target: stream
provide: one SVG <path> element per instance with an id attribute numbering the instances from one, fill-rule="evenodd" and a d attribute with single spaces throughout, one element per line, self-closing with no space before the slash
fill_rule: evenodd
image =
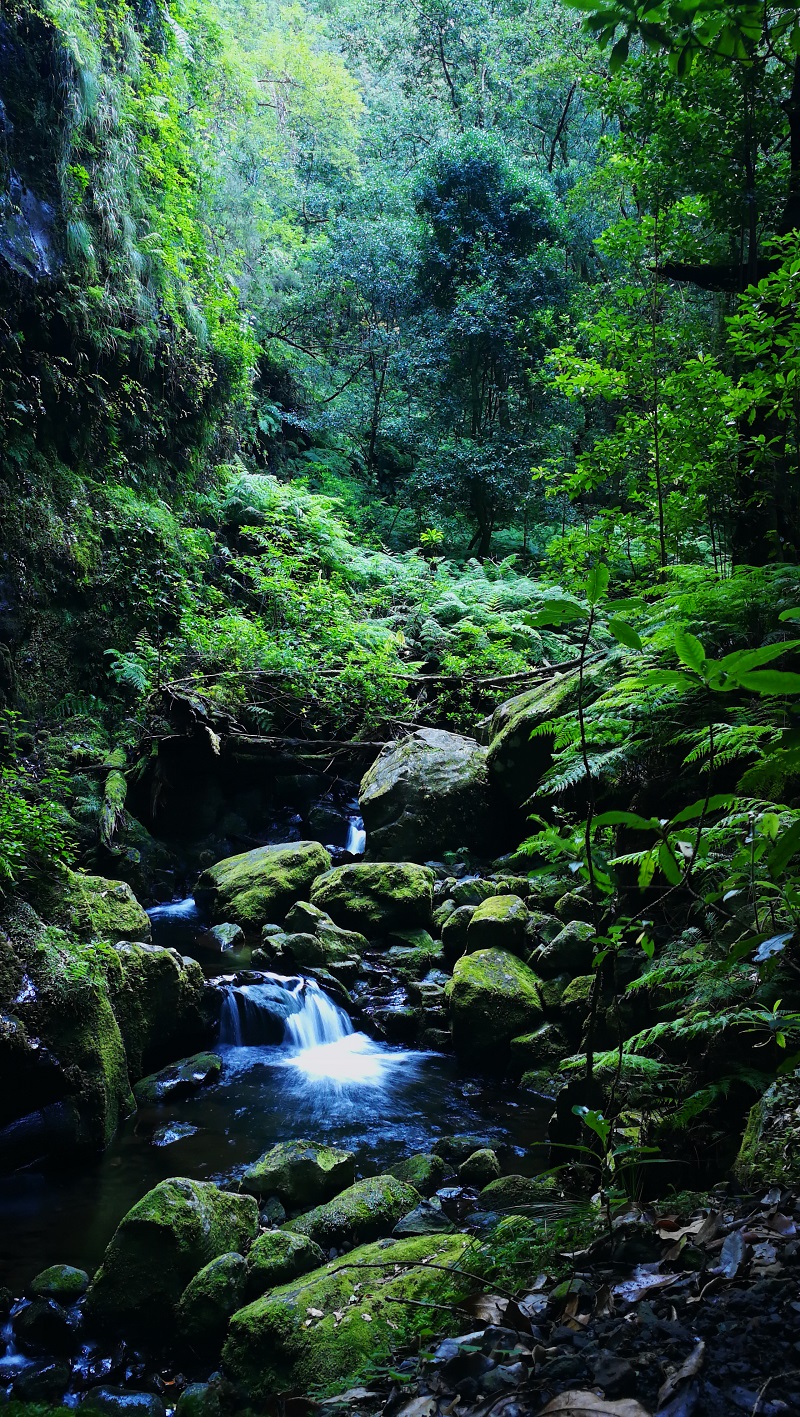
<path id="1" fill-rule="evenodd" d="M 141 1109 L 119 1129 L 110 1147 L 95 1161 L 72 1169 L 64 1159 L 49 1166 L 37 1163 L 0 1178 L 0 1282 L 19 1294 L 46 1265 L 62 1261 L 93 1271 L 122 1215 L 150 1188 L 169 1175 L 230 1182 L 275 1142 L 296 1138 L 324 1141 L 355 1152 L 360 1174 L 374 1173 L 409 1155 L 430 1150 L 438 1138 L 453 1133 L 475 1133 L 498 1150 L 507 1170 L 535 1170 L 536 1154 L 527 1154 L 544 1136 L 545 1117 L 540 1109 L 459 1077 L 454 1060 L 446 1055 L 391 1047 L 355 1030 L 349 1017 L 310 979 L 263 974 L 259 982 L 226 985 L 217 1049 L 224 1061 L 221 1081 L 184 1099 Z M 213 951 L 203 945 L 205 925 L 191 898 L 151 910 L 154 943 L 171 946 L 199 959 L 208 977 L 220 976 L 221 968 L 246 966 L 248 951 Z M 285 1035 L 281 1044 L 263 1042 L 275 1033 L 266 1026 L 265 991 L 274 999 L 277 991 L 286 1009 Z"/>

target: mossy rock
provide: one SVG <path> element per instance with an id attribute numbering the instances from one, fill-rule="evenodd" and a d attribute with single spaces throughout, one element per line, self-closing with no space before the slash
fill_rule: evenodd
<path id="1" fill-rule="evenodd" d="M 575 921 L 592 923 L 592 909 L 591 902 L 584 896 L 576 892 L 567 892 L 556 901 L 554 907 L 554 913 L 565 926 Z"/>
<path id="2" fill-rule="evenodd" d="M 277 1392 L 342 1390 L 358 1376 L 368 1362 L 385 1363 L 396 1349 L 401 1349 L 418 1333 L 420 1306 L 430 1302 L 454 1307 L 475 1291 L 476 1285 L 461 1274 L 442 1272 L 459 1268 L 472 1239 L 462 1234 L 367 1244 L 299 1280 L 274 1290 L 233 1316 L 223 1354 L 223 1370 L 242 1387 L 252 1404 L 261 1405 Z"/>
<path id="3" fill-rule="evenodd" d="M 503 801 L 516 808 L 522 807 L 552 764 L 553 737 L 549 732 L 532 735 L 534 730 L 572 708 L 576 704 L 580 681 L 577 672 L 572 671 L 553 675 L 549 680 L 513 697 L 499 706 L 492 717 L 487 765 L 493 789 Z M 591 666 L 583 678 L 584 702 L 591 702 L 604 688 L 603 672 Z"/>
<path id="4" fill-rule="evenodd" d="M 319 925 L 323 923 L 333 923 L 329 915 L 307 901 L 297 901 L 286 914 L 284 925 L 285 930 L 290 933 L 302 933 L 315 934 Z"/>
<path id="5" fill-rule="evenodd" d="M 564 973 L 574 976 L 586 974 L 591 968 L 596 949 L 596 937 L 594 928 L 591 924 L 581 920 L 573 920 L 559 931 L 551 940 L 540 945 L 535 954 L 533 961 L 537 970 L 543 978 L 552 978 Z"/>
<path id="6" fill-rule="evenodd" d="M 141 1080 L 134 1086 L 134 1096 L 138 1107 L 153 1106 L 169 1100 L 179 1100 L 192 1095 L 196 1091 L 219 1080 L 223 1065 L 221 1056 L 214 1053 L 198 1053 Z"/>
<path id="7" fill-rule="evenodd" d="M 500 1177 L 492 1181 L 481 1190 L 479 1199 L 481 1207 L 486 1210 L 509 1211 L 517 1211 L 540 1205 L 552 1199 L 556 1190 L 554 1179 L 550 1177 L 534 1178 L 518 1175 L 509 1175 Z"/>
<path id="8" fill-rule="evenodd" d="M 451 888 L 452 898 L 455 902 L 457 908 L 466 905 L 476 907 L 486 900 L 497 894 L 497 885 L 493 880 L 476 877 L 468 877 L 456 881 Z"/>
<path id="9" fill-rule="evenodd" d="M 287 1209 L 300 1210 L 326 1202 L 353 1184 L 355 1176 L 355 1158 L 351 1153 L 308 1140 L 292 1140 L 277 1144 L 244 1172 L 241 1183 L 244 1190 L 258 1197 L 275 1195 Z"/>
<path id="10" fill-rule="evenodd" d="M 584 974 L 572 979 L 561 994 L 560 1003 L 560 1009 L 563 1021 L 567 1027 L 573 1031 L 582 1025 L 587 1015 L 594 978 L 593 974 Z"/>
<path id="11" fill-rule="evenodd" d="M 320 1247 L 306 1236 L 282 1229 L 263 1232 L 254 1242 L 248 1256 L 247 1294 L 249 1299 L 260 1297 L 271 1290 L 324 1265 L 327 1257 Z"/>
<path id="12" fill-rule="evenodd" d="M 151 942 L 151 921 L 126 882 L 68 871 L 59 883 L 57 899 L 51 919 L 81 941 L 95 940 L 114 943 L 124 940 Z"/>
<path id="13" fill-rule="evenodd" d="M 458 1177 L 461 1184 L 478 1188 L 484 1187 L 500 1176 L 501 1167 L 495 1152 L 489 1148 L 481 1148 L 472 1153 L 458 1168 Z"/>
<path id="14" fill-rule="evenodd" d="M 464 956 L 456 962 L 452 979 L 447 986 L 454 1049 L 461 1062 L 495 1074 L 509 1066 L 511 1039 L 531 1030 L 543 1019 L 538 977 L 524 963 L 508 952 L 499 950 L 484 950 Z"/>
<path id="15" fill-rule="evenodd" d="M 471 919 L 478 908 L 477 904 L 468 904 L 456 907 L 443 924 L 441 932 L 443 950 L 446 959 L 451 965 L 467 951 L 468 932 Z"/>
<path id="16" fill-rule="evenodd" d="M 448 1163 L 451 1169 L 456 1168 L 475 1152 L 486 1148 L 488 1144 L 485 1138 L 470 1134 L 452 1134 L 440 1138 L 435 1144 L 433 1149 L 434 1153 Z"/>
<path id="17" fill-rule="evenodd" d="M 403 946 L 399 944 L 392 944 L 385 954 L 385 962 L 388 968 L 404 982 L 421 979 L 434 967 L 445 967 L 445 957 L 442 945 L 428 936 L 429 944 Z M 419 935 L 426 936 L 427 932 L 420 931 Z M 395 933 L 391 938 L 397 939 L 399 934 Z"/>
<path id="18" fill-rule="evenodd" d="M 178 1339 L 206 1359 L 219 1352 L 232 1314 L 242 1307 L 244 1303 L 249 1264 L 239 1252 L 228 1252 L 213 1259 L 192 1278 L 181 1296 L 176 1309 L 176 1327 Z"/>
<path id="19" fill-rule="evenodd" d="M 526 952 L 529 912 L 523 900 L 517 895 L 507 894 L 489 897 L 476 908 L 469 921 L 467 933 L 467 949 L 472 952 L 483 949 L 502 949 L 518 955 Z"/>
<path id="20" fill-rule="evenodd" d="M 512 1062 L 516 1071 L 521 1072 L 549 1067 L 557 1068 L 561 1061 L 568 1056 L 571 1051 L 565 1033 L 554 1023 L 544 1023 L 537 1029 L 513 1039 L 510 1046 Z"/>
<path id="21" fill-rule="evenodd" d="M 452 1170 L 442 1157 L 433 1153 L 413 1155 L 387 1168 L 387 1174 L 394 1176 L 398 1180 L 411 1186 L 423 1197 L 429 1197 L 439 1189 Z"/>
<path id="22" fill-rule="evenodd" d="M 297 843 L 269 845 L 221 860 L 201 874 L 194 891 L 197 902 L 216 920 L 230 920 L 251 931 L 261 927 L 265 922 L 282 921 L 295 902 L 308 898 L 314 879 L 331 868 L 331 859 L 325 848 L 316 842 L 302 841 Z"/>
<path id="23" fill-rule="evenodd" d="M 739 1152 L 733 1169 L 736 1176 L 747 1188 L 775 1184 L 796 1191 L 800 1185 L 800 1069 L 792 1073 L 777 1079 L 751 1109 Z"/>
<path id="24" fill-rule="evenodd" d="M 428 868 L 409 862 L 399 863 L 355 863 L 333 869 L 318 878 L 312 891 L 312 903 L 329 913 L 340 926 L 363 933 L 371 938 L 386 935 L 393 930 L 425 928 L 430 924 L 432 909 L 433 872 Z"/>
<path id="25" fill-rule="evenodd" d="M 191 1279 L 214 1258 L 227 1252 L 245 1252 L 258 1231 L 258 1208 L 254 1197 L 221 1191 L 211 1183 L 175 1177 L 157 1184 L 128 1212 L 118 1226 L 86 1296 L 86 1312 L 90 1322 L 105 1328 L 149 1329 L 154 1332 L 171 1325 L 178 1300 Z"/>
<path id="26" fill-rule="evenodd" d="M 390 1175 L 362 1179 L 329 1202 L 288 1223 L 286 1228 L 309 1237 L 327 1251 L 332 1247 L 341 1249 L 344 1244 L 361 1245 L 390 1234 L 398 1220 L 416 1206 L 421 1198 L 414 1188 Z"/>
<path id="27" fill-rule="evenodd" d="M 111 1001 L 122 1032 L 130 1073 L 134 1079 L 170 1058 L 193 1051 L 206 1042 L 209 1030 L 203 1004 L 206 986 L 202 968 L 195 960 L 180 955 L 176 950 L 138 943 L 125 942 L 117 945 L 108 969 L 108 982 Z"/>
<path id="28" fill-rule="evenodd" d="M 39 1298 L 52 1299 L 61 1304 L 68 1305 L 75 1303 L 87 1290 L 89 1283 L 89 1275 L 82 1269 L 64 1264 L 56 1264 L 37 1274 L 30 1286 L 30 1293 Z"/>
<path id="29" fill-rule="evenodd" d="M 359 801 L 371 852 L 384 859 L 403 859 L 422 862 L 445 849 L 463 846 L 478 848 L 490 829 L 490 806 L 487 782 L 486 749 L 470 738 L 437 729 L 423 728 L 384 748 L 361 782 Z"/>

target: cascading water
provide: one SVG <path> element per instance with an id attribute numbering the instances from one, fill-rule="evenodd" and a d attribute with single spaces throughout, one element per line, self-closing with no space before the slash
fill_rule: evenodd
<path id="1" fill-rule="evenodd" d="M 362 817 L 352 817 L 349 822 L 347 839 L 345 845 L 345 850 L 352 855 L 363 855 L 366 849 L 366 834 Z"/>
<path id="2" fill-rule="evenodd" d="M 221 1018 L 219 1045 L 233 1049 L 277 1045 L 275 1061 L 317 1084 L 325 1082 L 339 1088 L 352 1084 L 380 1085 L 394 1066 L 407 1057 L 355 1031 L 347 1013 L 332 1001 L 316 982 L 308 978 L 265 974 L 261 982 L 230 987 L 226 992 Z"/>

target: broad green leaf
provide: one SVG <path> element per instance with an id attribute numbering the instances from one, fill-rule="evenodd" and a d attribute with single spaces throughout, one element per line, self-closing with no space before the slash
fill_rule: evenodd
<path id="1" fill-rule="evenodd" d="M 686 631 L 680 631 L 675 635 L 674 646 L 678 657 L 682 663 L 695 672 L 701 672 L 706 660 L 706 654 L 703 646 L 697 637 Z"/>
<path id="2" fill-rule="evenodd" d="M 773 878 L 780 875 L 793 857 L 800 849 L 800 821 L 796 821 L 782 834 L 768 858 L 767 863 L 770 873 Z"/>
<path id="3" fill-rule="evenodd" d="M 609 70 L 611 74 L 618 72 L 627 59 L 629 51 L 629 38 L 627 34 L 619 39 L 614 45 L 609 58 Z"/>
<path id="4" fill-rule="evenodd" d="M 666 842 L 662 842 L 658 850 L 658 865 L 669 883 L 673 885 L 679 885 L 684 877 L 672 851 Z"/>
<path id="5" fill-rule="evenodd" d="M 716 668 L 737 678 L 743 673 L 752 671 L 790 651 L 800 647 L 800 641 L 793 640 L 780 643 L 771 644 L 752 651 L 740 651 L 726 656 L 721 660 L 717 662 Z"/>
<path id="6" fill-rule="evenodd" d="M 598 563 L 590 572 L 587 581 L 587 599 L 590 605 L 596 605 L 605 595 L 608 587 L 610 576 L 609 567 L 603 563 Z"/>
<path id="7" fill-rule="evenodd" d="M 786 671 L 772 670 L 761 670 L 736 676 L 737 682 L 741 687 L 765 696 L 779 696 L 800 694 L 800 674 Z"/>
<path id="8" fill-rule="evenodd" d="M 778 617 L 780 621 L 787 621 L 800 619 L 800 607 L 792 607 L 781 612 Z"/>
<path id="9" fill-rule="evenodd" d="M 641 650 L 643 646 L 640 636 L 630 624 L 620 618 L 612 617 L 607 624 L 611 633 L 618 642 L 634 650 Z"/>
<path id="10" fill-rule="evenodd" d="M 659 826 L 658 820 L 654 818 L 645 818 L 634 813 L 622 810 L 611 810 L 596 816 L 593 820 L 593 826 L 623 825 L 642 830 L 657 830 Z"/>
<path id="11" fill-rule="evenodd" d="M 700 817 L 704 811 L 711 812 L 730 808 L 737 800 L 735 796 L 730 794 L 719 794 L 709 798 L 706 803 L 706 799 L 701 799 L 683 809 L 672 818 L 669 826 L 675 826 Z"/>

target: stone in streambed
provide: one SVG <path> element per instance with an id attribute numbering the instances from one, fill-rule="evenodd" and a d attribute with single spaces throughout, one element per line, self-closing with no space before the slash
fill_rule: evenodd
<path id="1" fill-rule="evenodd" d="M 175 1409 L 175 1417 L 221 1417 L 222 1405 L 218 1389 L 215 1383 L 192 1383 L 185 1388 L 178 1399 Z"/>
<path id="2" fill-rule="evenodd" d="M 447 986 L 454 1049 L 462 1062 L 488 1072 L 501 1072 L 509 1064 L 511 1040 L 542 1022 L 542 1008 L 539 979 L 530 968 L 509 952 L 498 950 L 483 950 L 461 957 L 455 965 L 452 979 Z"/>
<path id="3" fill-rule="evenodd" d="M 369 937 L 384 936 L 394 930 L 427 928 L 431 921 L 432 908 L 433 874 L 429 869 L 411 862 L 396 863 L 354 863 L 333 869 L 318 878 L 311 893 L 312 903 L 329 913 L 339 926 L 365 934 Z"/>
<path id="4" fill-rule="evenodd" d="M 213 1259 L 192 1278 L 181 1296 L 176 1309 L 176 1328 L 180 1340 L 205 1358 L 220 1350 L 231 1315 L 243 1306 L 248 1274 L 248 1263 L 239 1252 L 228 1252 Z"/>
<path id="5" fill-rule="evenodd" d="M 100 1386 L 88 1390 L 81 1403 L 81 1410 L 102 1414 L 102 1417 L 166 1417 L 166 1409 L 162 1400 L 156 1393 L 132 1391 L 126 1388 L 110 1386 Z"/>
<path id="6" fill-rule="evenodd" d="M 287 1228 L 297 1233 L 306 1235 L 327 1251 L 332 1247 L 341 1249 L 344 1244 L 361 1245 L 390 1234 L 399 1219 L 415 1207 L 421 1198 L 414 1188 L 390 1175 L 385 1175 L 365 1179 L 348 1188 L 333 1200 L 288 1223 Z"/>
<path id="7" fill-rule="evenodd" d="M 479 847 L 490 827 L 490 807 L 487 784 L 486 749 L 470 738 L 437 729 L 418 729 L 398 743 L 385 747 L 360 783 L 359 803 L 371 851 L 385 859 L 407 859 L 421 862 L 444 847 Z"/>
<path id="8" fill-rule="evenodd" d="M 573 920 L 562 928 L 551 940 L 540 945 L 533 958 L 533 964 L 543 978 L 552 978 L 564 973 L 574 976 L 587 973 L 591 968 L 596 949 L 594 926 L 584 920 Z"/>
<path id="9" fill-rule="evenodd" d="M 503 949 L 517 955 L 526 952 L 529 910 L 520 896 L 508 894 L 489 897 L 476 908 L 468 924 L 467 937 L 467 947 L 471 952 L 483 949 Z"/>
<path id="10" fill-rule="evenodd" d="M 52 1298 L 37 1298 L 21 1310 L 14 1319 L 14 1332 L 20 1346 L 27 1354 L 65 1356 L 75 1352 L 80 1342 L 80 1321 L 73 1311 L 69 1313 Z"/>
<path id="11" fill-rule="evenodd" d="M 434 1153 L 448 1164 L 451 1171 L 466 1160 L 476 1151 L 486 1149 L 488 1144 L 486 1140 L 477 1136 L 468 1134 L 452 1134 L 442 1138 L 434 1145 Z"/>
<path id="12" fill-rule="evenodd" d="M 344 1387 L 362 1370 L 367 1355 L 377 1364 L 388 1359 L 394 1350 L 411 1340 L 418 1330 L 420 1307 L 426 1303 L 457 1305 L 475 1290 L 471 1281 L 460 1273 L 447 1274 L 448 1267 L 459 1268 L 472 1238 L 459 1234 L 423 1237 L 365 1245 L 294 1282 L 277 1289 L 233 1316 L 223 1355 L 223 1370 L 242 1387 L 253 1405 L 262 1405 L 271 1395 L 291 1389 L 305 1392 Z M 391 1302 L 404 1299 L 415 1303 Z"/>
<path id="13" fill-rule="evenodd" d="M 180 1100 L 189 1096 L 201 1088 L 218 1081 L 222 1072 L 222 1058 L 214 1053 L 199 1053 L 177 1063 L 141 1080 L 134 1088 L 134 1096 L 138 1106 L 152 1106 L 165 1101 Z"/>
<path id="14" fill-rule="evenodd" d="M 171 1324 L 179 1298 L 194 1275 L 218 1255 L 246 1250 L 258 1231 L 258 1209 L 254 1197 L 221 1191 L 214 1184 L 179 1177 L 163 1181 L 149 1192 L 125 1215 L 107 1248 L 101 1267 L 91 1283 L 85 1300 L 87 1316 L 93 1324 L 107 1328 L 160 1329 Z"/>
<path id="15" fill-rule="evenodd" d="M 423 1197 L 428 1197 L 437 1191 L 451 1172 L 451 1168 L 442 1157 L 433 1153 L 414 1155 L 387 1168 L 387 1174 L 392 1175 L 398 1180 L 411 1186 Z"/>
<path id="16" fill-rule="evenodd" d="M 31 1294 L 41 1298 L 51 1298 L 62 1304 L 70 1304 L 75 1302 L 85 1293 L 89 1283 L 89 1276 L 86 1271 L 69 1265 L 56 1264 L 37 1274 L 30 1286 Z"/>
<path id="17" fill-rule="evenodd" d="M 49 1405 L 59 1403 L 65 1394 L 70 1382 L 70 1364 L 64 1360 L 45 1359 L 34 1363 L 17 1375 L 13 1383 L 12 1396 L 18 1402 Z"/>
<path id="18" fill-rule="evenodd" d="M 479 1189 L 489 1184 L 500 1176 L 500 1163 L 494 1151 L 488 1148 L 482 1148 L 472 1153 L 458 1168 L 458 1179 L 462 1185 L 475 1187 Z"/>
<path id="19" fill-rule="evenodd" d="M 324 1265 L 327 1258 L 320 1247 L 306 1236 L 297 1234 L 287 1230 L 276 1230 L 261 1234 L 252 1245 L 248 1258 L 247 1297 L 254 1300 L 276 1287 Z"/>
<path id="20" fill-rule="evenodd" d="M 486 1210 L 509 1211 L 523 1210 L 552 1199 L 556 1186 L 554 1178 L 549 1176 L 532 1178 L 518 1175 L 509 1175 L 492 1181 L 481 1190 L 479 1198 L 480 1206 Z"/>
<path id="21" fill-rule="evenodd" d="M 320 1204 L 332 1198 L 352 1184 L 355 1177 L 355 1158 L 351 1153 L 329 1146 L 306 1140 L 295 1140 L 277 1144 L 243 1173 L 242 1182 L 244 1190 L 258 1197 L 275 1195 L 288 1209 L 299 1210 Z"/>
<path id="22" fill-rule="evenodd" d="M 457 1228 L 443 1212 L 440 1201 L 423 1199 L 413 1210 L 401 1218 L 394 1227 L 393 1234 L 398 1237 L 437 1234 L 453 1234 Z"/>
<path id="23" fill-rule="evenodd" d="M 448 963 L 453 964 L 467 951 L 468 930 L 471 920 L 477 909 L 477 904 L 456 906 L 443 924 L 441 933 L 443 952 Z"/>
<path id="24" fill-rule="evenodd" d="M 325 848 L 316 842 L 302 841 L 294 843 L 263 846 L 222 860 L 203 872 L 194 890 L 195 900 L 215 918 L 230 920 L 251 931 L 269 921 L 281 921 L 297 900 L 307 898 L 315 878 L 330 869 L 331 859 Z"/>
<path id="25" fill-rule="evenodd" d="M 544 1023 L 539 1028 L 511 1040 L 510 1048 L 512 1061 L 515 1071 L 520 1073 L 531 1070 L 549 1067 L 556 1071 L 562 1059 L 568 1056 L 571 1051 L 565 1033 L 555 1023 Z"/>
<path id="26" fill-rule="evenodd" d="M 200 943 L 224 952 L 236 948 L 241 948 L 245 942 L 245 935 L 240 925 L 230 922 L 222 922 L 211 927 L 202 937 Z"/>

